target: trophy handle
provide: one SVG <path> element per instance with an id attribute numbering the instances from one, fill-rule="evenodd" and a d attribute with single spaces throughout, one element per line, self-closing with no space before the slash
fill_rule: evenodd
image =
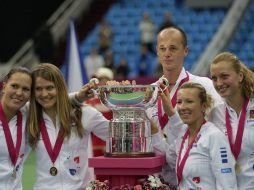
<path id="1" fill-rule="evenodd" d="M 91 78 L 93 79 L 90 79 L 89 83 L 93 83 L 97 86 L 99 83 L 99 79 L 95 78 Z M 91 89 L 95 95 L 96 95 L 100 94 L 98 92 L 98 88 L 94 89 Z"/>
<path id="2" fill-rule="evenodd" d="M 167 77 L 166 79 L 163 75 L 162 77 L 160 77 L 158 81 L 159 83 L 163 83 L 165 85 L 164 89 L 161 89 L 160 86 L 158 87 L 161 92 L 162 90 L 162 92 L 166 90 L 168 88 L 169 84 L 168 79 L 167 81 Z"/>

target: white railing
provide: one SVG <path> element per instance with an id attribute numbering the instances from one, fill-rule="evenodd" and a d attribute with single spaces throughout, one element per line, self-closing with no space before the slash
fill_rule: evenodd
<path id="1" fill-rule="evenodd" d="M 219 53 L 224 50 L 230 41 L 236 30 L 250 2 L 250 0 L 235 0 L 223 21 L 221 25 L 214 36 L 212 40 L 211 40 L 203 54 L 201 55 L 198 61 L 194 66 L 191 73 L 199 75 L 204 76 L 208 74 L 209 70 L 209 66 L 213 58 Z"/>

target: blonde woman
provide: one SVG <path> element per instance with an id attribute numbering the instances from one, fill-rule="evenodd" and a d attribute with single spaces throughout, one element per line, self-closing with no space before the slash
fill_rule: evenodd
<path id="1" fill-rule="evenodd" d="M 158 127 L 152 126 L 154 148 L 166 154 L 167 162 L 171 168 L 175 168 L 179 189 L 201 189 L 212 190 L 227 189 L 236 190 L 237 188 L 234 166 L 235 162 L 230 150 L 230 147 L 226 137 L 213 123 L 205 120 L 205 112 L 211 107 L 212 99 L 206 92 L 206 91 L 202 85 L 195 83 L 188 82 L 181 86 L 177 94 L 177 114 L 174 110 L 170 100 L 168 89 L 160 93 L 163 104 L 163 108 L 170 118 L 171 125 L 179 128 L 179 132 L 180 136 L 172 144 L 168 144 L 160 138 L 160 133 L 158 133 Z"/>
<path id="2" fill-rule="evenodd" d="M 223 98 L 224 102 L 211 111 L 210 120 L 213 122 L 226 134 L 236 161 L 235 169 L 237 176 L 238 189 L 254 189 L 254 145 L 253 147 L 254 132 L 254 73 L 243 64 L 237 56 L 229 52 L 223 52 L 215 57 L 210 66 L 210 73 L 215 88 L 222 98 Z"/>

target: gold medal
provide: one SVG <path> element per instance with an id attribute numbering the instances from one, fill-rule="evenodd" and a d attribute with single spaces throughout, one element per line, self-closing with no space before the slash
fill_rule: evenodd
<path id="1" fill-rule="evenodd" d="M 52 166 L 49 171 L 52 176 L 56 176 L 58 171 L 57 172 L 57 168 L 53 166 Z"/>
<path id="2" fill-rule="evenodd" d="M 16 178 L 16 169 L 14 168 L 11 175 L 13 178 Z"/>
<path id="3" fill-rule="evenodd" d="M 235 165 L 235 170 L 236 174 L 239 174 L 241 171 L 240 165 L 237 163 Z"/>

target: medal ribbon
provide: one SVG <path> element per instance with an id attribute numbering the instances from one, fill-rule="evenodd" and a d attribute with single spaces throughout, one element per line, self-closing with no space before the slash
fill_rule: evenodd
<path id="1" fill-rule="evenodd" d="M 59 132 L 53 149 L 52 148 L 49 137 L 44 120 L 43 117 L 40 121 L 40 126 L 42 137 L 45 147 L 52 162 L 53 163 L 54 163 L 58 156 L 63 143 L 62 132 L 61 128 Z"/>
<path id="2" fill-rule="evenodd" d="M 166 125 L 167 124 L 169 119 L 167 114 L 165 112 L 163 116 L 162 114 L 162 102 L 160 97 L 158 97 L 158 117 L 161 129 L 163 129 Z M 183 84 L 184 83 L 188 81 L 189 81 L 189 75 L 186 71 L 186 77 L 180 81 L 179 85 L 178 85 L 177 89 L 172 98 L 171 101 L 173 108 L 176 106 L 177 94 L 177 93 L 179 89 Z"/>
<path id="3" fill-rule="evenodd" d="M 200 127 L 194 136 L 193 140 L 191 142 L 188 146 L 184 156 L 183 157 L 181 161 L 182 162 L 180 162 L 183 146 L 185 141 L 189 135 L 189 129 L 187 129 L 184 135 L 181 143 L 179 155 L 177 163 L 177 173 L 176 171 L 177 175 L 178 183 L 179 185 L 182 179 L 183 168 L 184 168 L 186 162 L 189 155 L 189 153 L 193 145 L 196 140 L 198 134 L 201 128 L 202 127 Z M 205 119 L 202 125 L 204 125 L 206 123 Z"/>
<path id="4" fill-rule="evenodd" d="M 232 127 L 231 126 L 229 113 L 227 107 L 226 110 L 226 127 L 228 135 L 229 142 L 230 144 L 231 150 L 236 160 L 237 160 L 238 157 L 240 152 L 242 141 L 243 134 L 245 121 L 247 109 L 247 104 L 248 106 L 249 99 L 245 99 L 240 116 L 239 122 L 238 123 L 238 127 L 236 135 L 235 141 L 234 145 L 233 142 L 232 135 L 233 135 L 232 131 Z"/>
<path id="5" fill-rule="evenodd" d="M 22 138 L 22 115 L 20 111 L 17 112 L 17 120 L 16 124 L 17 128 L 17 133 L 16 146 L 15 148 L 14 143 L 11 134 L 7 119 L 6 118 L 6 117 L 1 104 L 0 105 L 0 120 L 2 121 L 3 129 L 9 154 L 10 157 L 13 165 L 15 167 L 19 154 L 21 146 Z"/>

